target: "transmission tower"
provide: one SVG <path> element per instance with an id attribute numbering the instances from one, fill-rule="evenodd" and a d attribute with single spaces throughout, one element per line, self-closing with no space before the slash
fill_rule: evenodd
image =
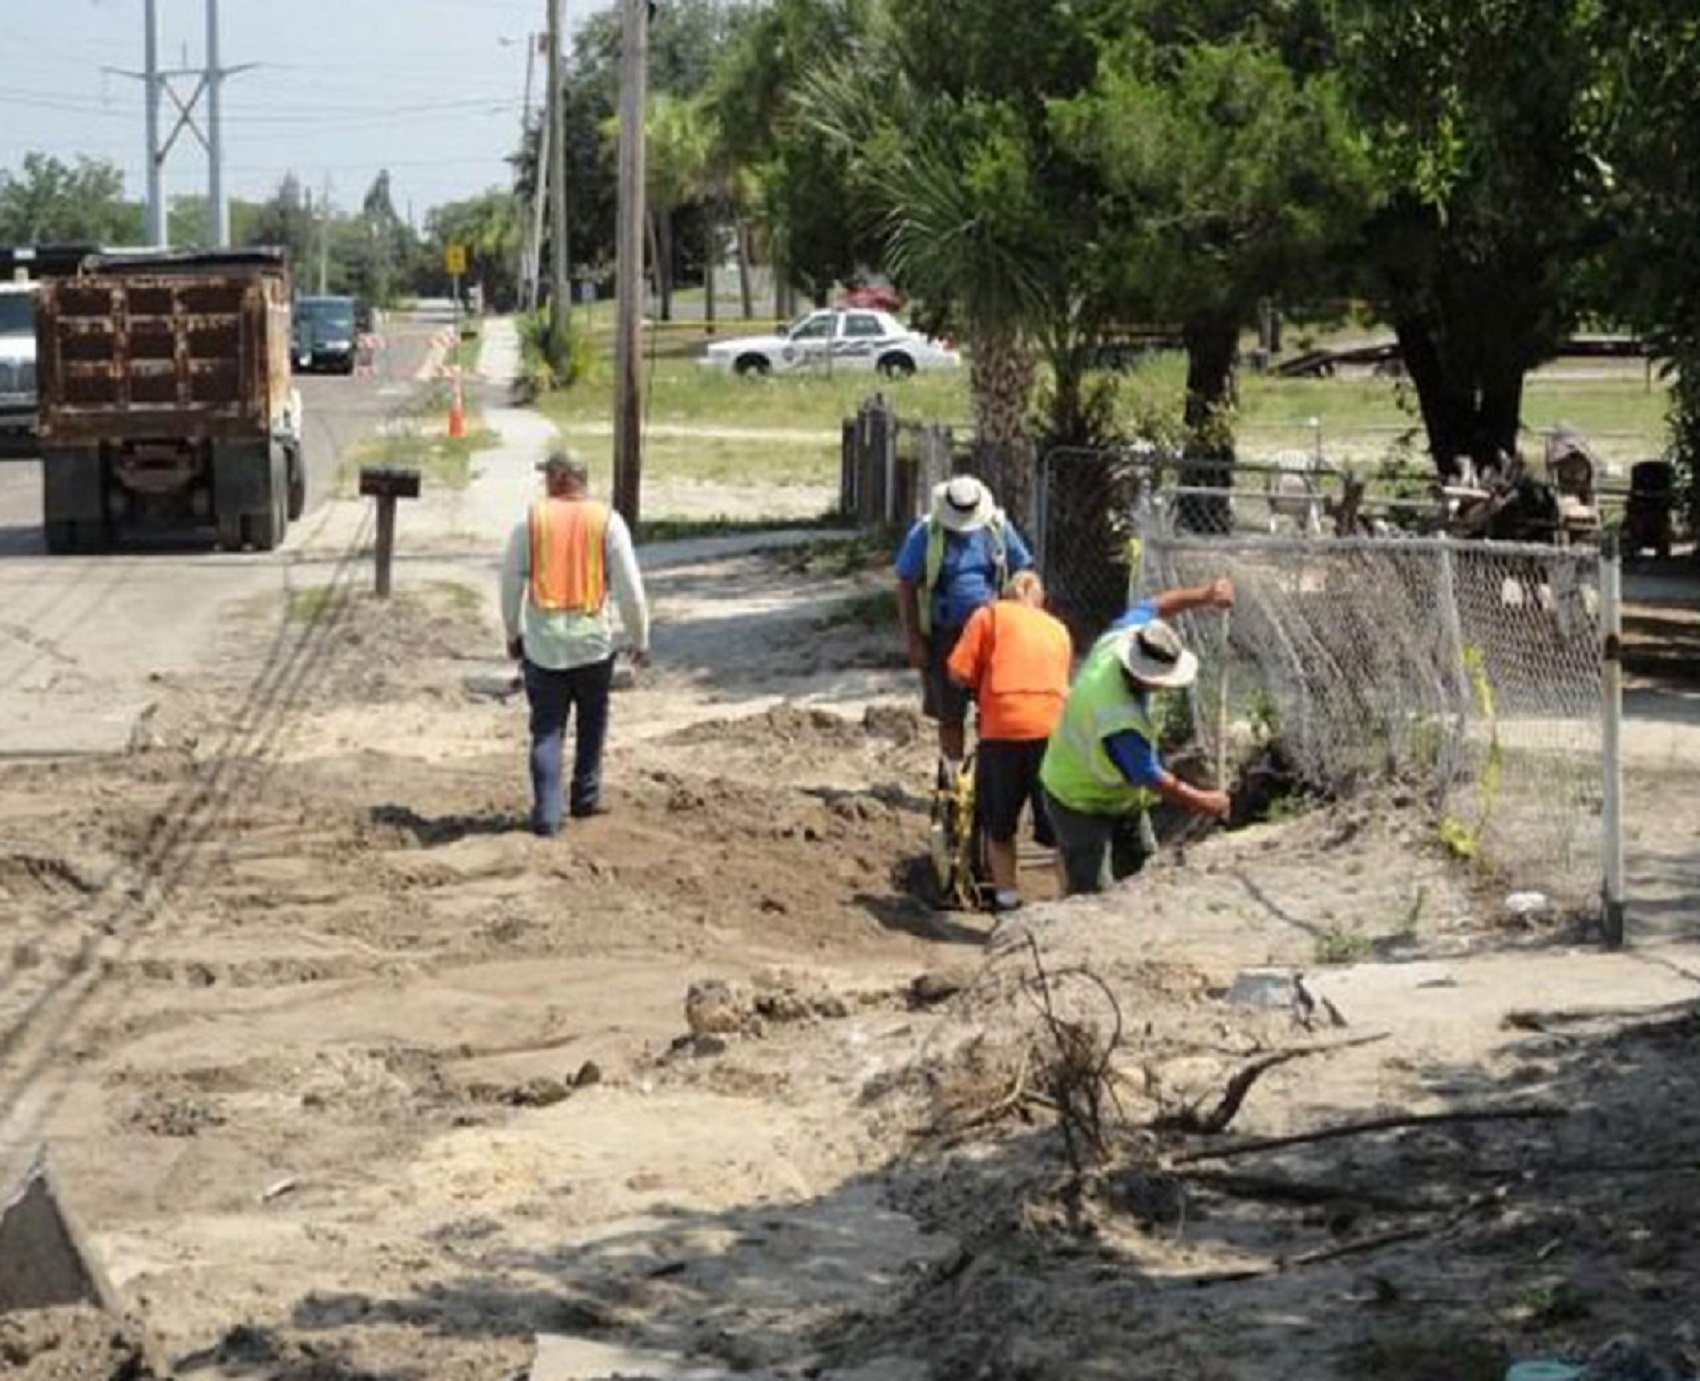
<path id="1" fill-rule="evenodd" d="M 229 240 L 228 202 L 224 188 L 222 129 L 222 87 L 224 79 L 256 67 L 251 63 L 226 67 L 221 64 L 219 37 L 219 0 L 206 0 L 206 67 L 162 69 L 159 65 L 157 0 L 145 0 L 145 70 L 105 69 L 144 82 L 147 155 L 147 238 L 154 246 L 168 245 L 168 223 L 163 174 L 165 161 L 185 129 L 202 145 L 208 156 L 208 238 L 212 248 L 226 247 Z M 167 97 L 177 113 L 174 125 L 162 142 L 160 135 L 162 99 Z M 196 113 L 202 97 L 206 96 L 206 128 L 197 121 Z M 176 83 L 194 82 L 185 95 Z"/>

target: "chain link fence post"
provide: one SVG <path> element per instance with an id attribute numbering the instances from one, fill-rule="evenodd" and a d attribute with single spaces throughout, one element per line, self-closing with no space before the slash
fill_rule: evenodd
<path id="1" fill-rule="evenodd" d="M 1604 858 L 1603 899 L 1603 930 L 1606 946 L 1616 948 L 1623 944 L 1625 926 L 1622 815 L 1623 780 L 1621 750 L 1622 685 L 1621 558 L 1617 533 L 1606 533 L 1602 543 L 1599 568 L 1603 713 L 1602 734 L 1603 797 L 1602 818 Z"/>

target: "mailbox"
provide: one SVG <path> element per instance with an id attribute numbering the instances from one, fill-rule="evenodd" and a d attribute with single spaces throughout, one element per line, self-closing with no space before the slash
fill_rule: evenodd
<path id="1" fill-rule="evenodd" d="M 359 473 L 359 494 L 377 499 L 377 523 L 375 592 L 381 598 L 388 598 L 391 588 L 391 571 L 394 546 L 396 505 L 398 499 L 414 499 L 420 495 L 421 477 L 418 468 L 390 466 L 362 467 Z"/>
<path id="2" fill-rule="evenodd" d="M 379 467 L 362 467 L 359 473 L 359 495 L 382 498 L 416 498 L 420 495 L 421 479 L 420 472 L 417 468 L 383 466 Z"/>

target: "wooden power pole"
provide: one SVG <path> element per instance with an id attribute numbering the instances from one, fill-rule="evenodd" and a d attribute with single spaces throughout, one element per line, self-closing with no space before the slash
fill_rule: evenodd
<path id="1" fill-rule="evenodd" d="M 617 259 L 615 365 L 615 506 L 636 535 L 639 521 L 641 478 L 640 350 L 643 289 L 645 202 L 645 131 L 648 11 L 650 0 L 622 0 L 622 34 L 618 171 Z"/>
<path id="2" fill-rule="evenodd" d="M 549 326 L 551 366 L 560 367 L 568 355 L 568 331 L 571 297 L 566 208 L 564 119 L 561 76 L 562 26 L 562 0 L 548 0 L 547 59 L 547 128 L 544 139 L 548 161 L 548 190 L 550 211 L 551 289 Z"/>

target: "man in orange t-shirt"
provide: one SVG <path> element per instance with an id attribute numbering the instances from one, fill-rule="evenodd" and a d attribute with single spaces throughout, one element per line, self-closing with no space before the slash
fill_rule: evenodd
<path id="1" fill-rule="evenodd" d="M 1010 911 L 1021 905 L 1017 876 L 1015 837 L 1024 804 L 1032 801 L 1035 839 L 1051 842 L 1037 776 L 1048 740 L 1061 717 L 1068 694 L 1072 647 L 1067 627 L 1043 609 L 1044 589 L 1037 574 L 1024 570 L 1011 579 L 1006 596 L 977 610 L 967 623 L 947 665 L 952 678 L 977 693 L 979 743 L 976 752 L 976 797 L 979 817 L 988 841 L 988 860 L 994 885 L 993 910 Z"/>

